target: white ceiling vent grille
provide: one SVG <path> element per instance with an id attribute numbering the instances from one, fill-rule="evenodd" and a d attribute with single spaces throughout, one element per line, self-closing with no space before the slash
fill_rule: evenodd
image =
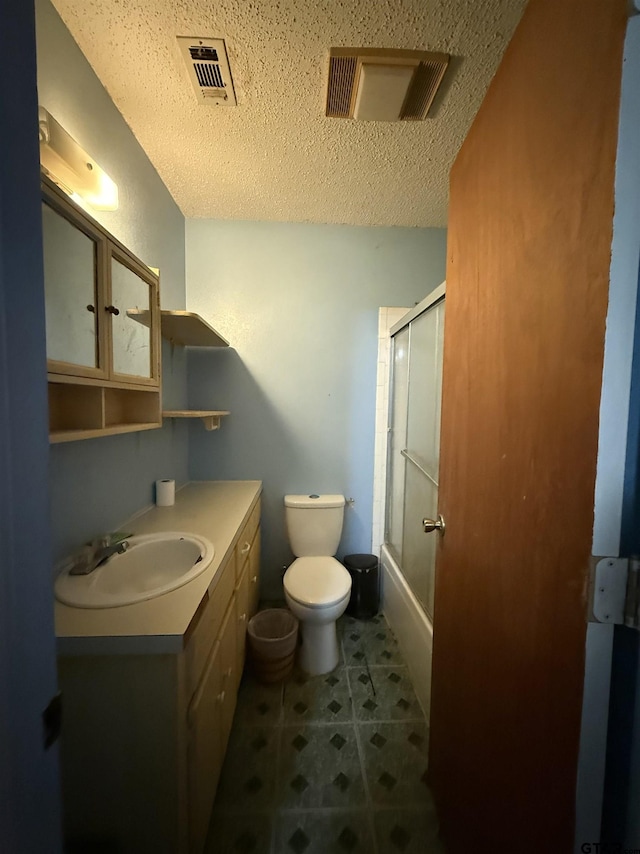
<path id="1" fill-rule="evenodd" d="M 200 104 L 235 106 L 237 105 L 225 43 L 223 39 L 176 37 L 185 62 L 190 80 Z"/>
<path id="2" fill-rule="evenodd" d="M 330 63 L 329 82 L 326 113 L 328 116 L 348 118 L 351 116 L 351 104 L 358 63 L 356 57 L 351 56 L 331 57 Z"/>
<path id="3" fill-rule="evenodd" d="M 390 121 L 405 120 L 425 120 L 449 64 L 449 54 L 412 50 L 349 48 L 331 48 L 330 56 L 326 109 L 327 117 Z"/>

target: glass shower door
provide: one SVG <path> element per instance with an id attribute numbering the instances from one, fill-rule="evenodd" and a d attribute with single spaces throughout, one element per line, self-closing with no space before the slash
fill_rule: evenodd
<path id="1" fill-rule="evenodd" d="M 414 594 L 431 618 L 433 614 L 436 538 L 424 535 L 422 518 L 437 518 L 443 337 L 444 333 L 444 299 L 440 299 L 412 319 L 393 337 L 393 369 L 390 414 L 389 449 L 389 485 L 387 503 L 387 542 L 398 560 L 403 574 Z"/>
<path id="2" fill-rule="evenodd" d="M 406 460 L 401 454 L 406 445 L 407 423 L 407 407 L 410 328 L 407 326 L 394 337 L 392 343 L 392 388 L 390 396 L 390 426 L 388 434 L 388 478 L 387 487 L 385 540 L 399 564 L 401 563 L 403 542 L 405 475 Z"/>

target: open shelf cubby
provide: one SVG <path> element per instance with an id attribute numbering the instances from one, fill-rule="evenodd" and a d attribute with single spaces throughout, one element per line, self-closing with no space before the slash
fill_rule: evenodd
<path id="1" fill-rule="evenodd" d="M 65 382 L 49 381 L 49 417 L 50 443 L 58 443 L 162 427 L 159 389 L 144 390 Z"/>
<path id="2" fill-rule="evenodd" d="M 118 388 L 105 388 L 105 426 L 109 427 L 118 425 L 136 423 L 158 423 L 160 419 L 160 402 L 158 393 Z"/>
<path id="3" fill-rule="evenodd" d="M 56 434 L 67 433 L 71 431 L 100 429 L 104 422 L 104 401 L 101 387 L 89 385 L 74 385 L 63 383 L 49 383 L 49 414 L 50 432 Z"/>

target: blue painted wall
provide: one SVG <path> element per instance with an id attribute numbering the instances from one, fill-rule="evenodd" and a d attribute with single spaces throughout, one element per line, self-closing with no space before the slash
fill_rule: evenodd
<path id="1" fill-rule="evenodd" d="M 0 5 L 0 239 L 0 850 L 5 854 L 57 854 L 61 849 L 57 745 L 44 751 L 41 714 L 56 691 L 55 643 L 53 629 L 53 596 L 51 586 L 47 470 L 48 451 L 44 305 L 41 237 L 34 23 L 33 5 L 23 0 L 1 0 Z"/>
<path id="2" fill-rule="evenodd" d="M 38 83 L 39 101 L 96 160 L 118 184 L 120 204 L 116 212 L 95 212 L 94 217 L 147 264 L 161 269 L 161 307 L 181 310 L 185 305 L 184 218 L 147 157 L 49 1 L 36 0 Z M 131 514 L 153 501 L 153 482 L 165 476 L 184 483 L 188 469 L 188 432 L 185 424 L 168 423 L 160 430 L 52 446 L 50 457 L 51 501 L 55 559 L 64 555 L 95 534 L 118 527 Z M 163 343 L 163 395 L 165 408 L 182 408 L 186 401 L 186 355 L 181 348 L 172 349 Z"/>
<path id="3" fill-rule="evenodd" d="M 190 478 L 195 479 L 228 479 L 257 478 L 264 481 L 262 595 L 273 598 L 281 593 L 281 568 L 292 560 L 284 530 L 283 497 L 285 493 L 336 492 L 355 498 L 355 507 L 347 509 L 340 554 L 371 550 L 372 501 L 378 307 L 415 304 L 444 279 L 446 238 L 444 229 L 373 228 L 324 225 L 186 220 L 187 300 L 190 309 L 204 315 L 232 344 L 233 350 L 207 351 L 191 349 L 188 356 L 189 402 L 191 407 L 230 409 L 220 431 L 207 434 L 199 422 L 190 426 Z"/>

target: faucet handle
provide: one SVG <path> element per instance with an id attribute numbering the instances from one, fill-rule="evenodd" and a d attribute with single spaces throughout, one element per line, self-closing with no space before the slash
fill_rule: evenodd
<path id="1" fill-rule="evenodd" d="M 98 548 L 107 548 L 115 545 L 129 539 L 134 534 L 126 532 L 117 531 L 115 532 L 107 533 L 103 534 L 89 542 L 87 545 L 95 549 Z"/>
<path id="2" fill-rule="evenodd" d="M 68 568 L 70 575 L 84 575 L 89 573 L 93 567 L 96 548 L 94 544 L 88 543 L 77 552 L 68 560 L 65 568 Z"/>
<path id="3" fill-rule="evenodd" d="M 87 575 L 104 563 L 115 553 L 121 554 L 128 549 L 129 545 L 128 539 L 134 534 L 122 532 L 106 533 L 95 538 L 83 546 L 71 559 L 69 571 L 69 575 Z"/>
<path id="4" fill-rule="evenodd" d="M 123 541 L 127 540 L 133 536 L 133 532 L 127 532 L 118 531 L 108 534 L 109 540 L 108 545 L 113 545 Z"/>

